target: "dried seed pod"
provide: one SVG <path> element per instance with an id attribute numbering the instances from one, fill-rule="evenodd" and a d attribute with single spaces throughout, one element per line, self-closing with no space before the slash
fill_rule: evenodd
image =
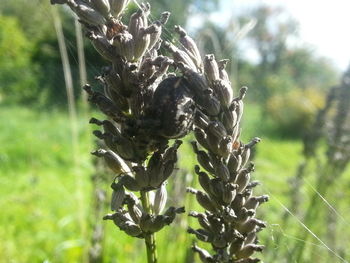
<path id="1" fill-rule="evenodd" d="M 169 161 L 165 163 L 164 166 L 162 174 L 161 180 L 160 180 L 158 185 L 161 184 L 161 183 L 166 181 L 170 176 L 174 170 L 175 166 L 175 162 L 173 161 Z"/>
<path id="2" fill-rule="evenodd" d="M 216 205 L 210 198 L 207 194 L 201 191 L 196 190 L 192 188 L 187 188 L 187 192 L 189 192 L 196 195 L 196 198 L 199 204 L 205 209 L 209 211 L 214 212 L 217 210 L 217 206 Z"/>
<path id="3" fill-rule="evenodd" d="M 149 231 L 150 233 L 154 233 L 160 231 L 163 227 L 167 225 L 167 221 L 165 216 L 163 215 L 158 215 L 154 217 L 153 220 L 151 220 Z"/>
<path id="4" fill-rule="evenodd" d="M 230 242 L 230 244 L 234 242 L 234 240 L 239 239 L 244 239 L 244 236 L 239 233 L 236 229 L 232 228 L 228 229 L 224 234 L 226 239 L 229 244 Z"/>
<path id="5" fill-rule="evenodd" d="M 263 250 L 264 246 L 252 244 L 249 244 L 245 246 L 238 251 L 237 250 L 236 257 L 239 259 L 244 258 L 248 258 L 255 252 L 261 252 Z"/>
<path id="6" fill-rule="evenodd" d="M 237 215 L 236 222 L 241 223 L 245 222 L 247 219 L 255 215 L 255 210 L 251 209 L 249 210 L 244 207 L 242 207 L 237 213 Z"/>
<path id="7" fill-rule="evenodd" d="M 242 238 L 236 238 L 236 240 L 231 243 L 230 248 L 230 255 L 235 255 L 243 246 L 244 240 L 243 236 Z"/>
<path id="8" fill-rule="evenodd" d="M 130 198 L 126 198 L 126 199 L 128 210 L 129 213 L 134 222 L 138 224 L 139 223 L 141 218 L 143 214 L 141 210 L 136 204 L 134 200 Z"/>
<path id="9" fill-rule="evenodd" d="M 127 234 L 133 237 L 138 237 L 142 235 L 142 231 L 140 227 L 136 224 L 130 221 L 128 221 L 123 225 L 122 230 Z"/>
<path id="10" fill-rule="evenodd" d="M 188 233 L 193 234 L 200 240 L 204 242 L 212 242 L 213 238 L 213 234 L 203 229 L 198 229 L 196 230 L 189 227 L 187 230 Z"/>
<path id="11" fill-rule="evenodd" d="M 210 192 L 210 179 L 207 173 L 203 172 L 201 172 L 199 167 L 197 164 L 195 167 L 195 172 L 198 174 L 199 182 L 201 186 L 205 191 L 206 192 Z"/>
<path id="12" fill-rule="evenodd" d="M 125 160 L 136 162 L 137 162 L 146 158 L 147 153 L 144 149 L 144 152 L 140 152 L 138 151 L 136 146 L 132 140 L 123 136 L 118 136 L 113 137 L 113 143 L 117 146 L 115 146 L 117 150 L 118 155 L 122 157 Z"/>
<path id="13" fill-rule="evenodd" d="M 91 2 L 92 6 L 99 12 L 107 19 L 110 15 L 110 4 L 108 0 L 95 0 Z"/>
<path id="14" fill-rule="evenodd" d="M 223 233 L 225 230 L 225 225 L 223 221 L 219 218 L 213 215 L 214 214 L 208 214 L 207 212 L 207 216 L 208 220 L 209 221 L 214 233 Z"/>
<path id="15" fill-rule="evenodd" d="M 101 126 L 103 126 L 104 132 L 108 133 L 114 136 L 121 136 L 119 129 L 114 125 L 111 121 L 107 120 L 100 121 L 95 118 L 91 118 L 89 122 L 89 123 L 94 124 Z"/>
<path id="16" fill-rule="evenodd" d="M 215 170 L 211 162 L 211 160 L 209 156 L 206 152 L 199 150 L 197 145 L 196 142 L 191 142 L 192 145 L 194 150 L 197 155 L 197 159 L 199 163 L 204 169 L 213 174 L 215 173 Z"/>
<path id="17" fill-rule="evenodd" d="M 204 70 L 207 77 L 209 83 L 212 84 L 214 80 L 215 81 L 220 79 L 219 70 L 218 64 L 217 63 L 213 54 L 208 54 L 210 55 L 206 55 L 204 59 Z"/>
<path id="18" fill-rule="evenodd" d="M 177 208 L 173 207 L 169 207 L 164 213 L 163 215 L 167 217 L 168 219 L 168 224 L 170 224 L 175 218 L 176 214 L 186 213 L 185 212 L 185 208 L 183 207 Z"/>
<path id="19" fill-rule="evenodd" d="M 226 165 L 221 162 L 215 164 L 215 175 L 220 178 L 223 182 L 228 182 L 230 177 L 230 173 Z"/>
<path id="20" fill-rule="evenodd" d="M 159 66 L 159 67 L 156 68 L 156 70 L 151 78 L 147 81 L 147 85 L 150 85 L 154 83 L 159 79 L 163 79 L 161 78 L 164 77 L 168 70 L 169 66 L 173 65 L 174 63 L 174 61 L 169 58 L 165 57 L 164 58 L 161 62 Z M 152 50 L 148 52 L 155 52 L 154 50 L 152 51 Z"/>
<path id="21" fill-rule="evenodd" d="M 229 222 L 230 223 L 234 222 L 237 218 L 237 217 L 233 209 L 229 207 L 225 207 L 225 209 L 223 211 L 222 216 L 225 222 Z M 228 241 L 226 242 L 231 242 L 232 240 Z M 231 237 L 234 238 L 234 236 Z M 227 241 L 227 238 L 226 239 Z"/>
<path id="22" fill-rule="evenodd" d="M 235 199 L 236 193 L 237 185 L 230 184 L 226 184 L 224 188 L 223 195 L 222 193 L 222 198 L 225 204 L 230 205 L 233 200 Z"/>
<path id="23" fill-rule="evenodd" d="M 222 194 L 224 190 L 224 183 L 219 178 L 215 178 L 211 180 L 210 181 L 210 190 L 208 193 L 214 202 L 215 201 L 220 204 L 223 202 L 222 199 Z"/>
<path id="24" fill-rule="evenodd" d="M 261 139 L 257 137 L 256 137 L 252 139 L 249 143 L 245 145 L 245 148 L 250 148 L 250 149 L 254 147 L 255 145 L 261 141 Z"/>
<path id="25" fill-rule="evenodd" d="M 158 42 L 159 42 L 162 31 L 162 26 L 167 22 L 170 15 L 170 12 L 164 12 L 161 14 L 161 18 L 153 23 L 153 24 L 156 28 L 156 30 L 154 33 L 150 34 L 150 38 L 149 49 L 151 49 L 155 47 Z"/>
<path id="26" fill-rule="evenodd" d="M 130 169 L 122 159 L 116 154 L 113 151 L 100 149 L 91 153 L 99 157 L 103 157 L 107 165 L 113 172 L 117 174 L 126 173 L 130 172 Z"/>
<path id="27" fill-rule="evenodd" d="M 131 98 L 133 93 L 137 90 L 137 86 L 140 85 L 137 72 L 137 64 L 129 62 L 127 62 L 122 69 L 121 75 L 120 75 L 122 80 L 124 96 L 128 98 Z M 130 105 L 132 105 L 131 102 Z"/>
<path id="28" fill-rule="evenodd" d="M 241 153 L 242 159 L 242 167 L 244 167 L 247 163 L 249 160 L 251 152 L 250 148 L 245 148 L 243 151 L 242 155 Z"/>
<path id="29" fill-rule="evenodd" d="M 132 222 L 132 220 L 130 216 L 126 211 L 122 209 L 118 209 L 114 214 L 108 214 L 102 218 L 104 219 L 102 220 L 113 220 L 114 224 L 120 228 L 127 222 L 130 221 Z"/>
<path id="30" fill-rule="evenodd" d="M 114 61 L 117 55 L 115 48 L 116 47 L 113 47 L 105 37 L 99 34 L 95 34 L 95 33 L 91 31 L 87 33 L 87 37 L 90 39 L 92 44 L 97 52 L 105 59 L 109 61 Z"/>
<path id="31" fill-rule="evenodd" d="M 129 32 L 125 31 L 125 32 L 117 34 L 113 39 L 113 46 L 117 47 L 116 48 L 116 51 L 120 56 L 125 57 L 127 61 L 132 61 L 134 58 L 134 43 L 135 41 L 133 37 Z"/>
<path id="32" fill-rule="evenodd" d="M 135 173 L 135 179 L 137 183 L 141 188 L 145 188 L 149 186 L 149 174 L 148 174 L 143 166 L 135 166 L 132 168 Z"/>
<path id="33" fill-rule="evenodd" d="M 259 205 L 263 203 L 268 201 L 269 200 L 269 196 L 267 195 L 263 195 L 258 197 L 253 196 L 248 199 L 244 205 L 247 209 L 252 209 L 256 210 Z"/>
<path id="34" fill-rule="evenodd" d="M 233 208 L 235 212 L 240 210 L 244 204 L 245 202 L 245 198 L 243 194 L 239 193 L 237 193 L 235 198 L 232 202 L 231 204 L 231 208 Z"/>
<path id="35" fill-rule="evenodd" d="M 230 83 L 226 82 L 222 80 L 217 80 L 213 82 L 213 88 L 220 102 L 223 107 L 227 108 L 231 105 L 233 98 L 233 91 L 231 86 Z"/>
<path id="36" fill-rule="evenodd" d="M 264 228 L 266 227 L 266 223 L 262 221 L 255 218 L 251 218 L 242 224 L 237 226 L 240 233 L 243 234 L 247 234 L 256 229 L 256 227 Z"/>
<path id="37" fill-rule="evenodd" d="M 125 191 L 123 185 L 119 183 L 118 185 L 118 183 L 114 185 L 112 195 L 111 202 L 110 207 L 111 205 L 111 210 L 114 211 L 118 210 L 121 207 L 125 197 Z"/>
<path id="38" fill-rule="evenodd" d="M 209 254 L 209 252 L 195 245 L 192 246 L 193 251 L 198 253 L 202 262 L 205 263 L 214 263 L 215 261 L 213 257 Z"/>
<path id="39" fill-rule="evenodd" d="M 80 19 L 88 24 L 98 26 L 98 25 L 102 25 L 106 23 L 106 20 L 103 15 L 94 9 L 82 3 L 78 4 L 73 7 L 74 12 L 77 14 Z"/>
<path id="40" fill-rule="evenodd" d="M 119 109 L 124 112 L 128 112 L 129 110 L 129 104 L 127 99 L 119 94 L 113 90 L 105 86 L 104 92 L 105 90 L 105 95 L 112 100 Z"/>
<path id="41" fill-rule="evenodd" d="M 223 235 L 222 234 L 218 234 L 220 235 L 216 235 L 213 239 L 212 244 L 215 248 L 225 248 L 227 245 L 227 243 Z"/>
<path id="42" fill-rule="evenodd" d="M 246 188 L 246 189 L 250 189 L 254 188 L 259 185 L 260 185 L 260 182 L 258 181 L 254 181 L 250 182 Z"/>
<path id="43" fill-rule="evenodd" d="M 238 187 L 237 191 L 241 193 L 242 192 L 243 192 L 249 183 L 250 179 L 250 172 L 246 169 L 242 169 L 244 170 L 241 170 L 236 179 L 234 183 L 238 185 Z"/>
<path id="44" fill-rule="evenodd" d="M 128 27 L 128 31 L 136 38 L 142 28 L 147 28 L 148 26 L 148 17 L 150 13 L 150 5 L 148 2 L 147 4 L 143 4 L 142 3 L 141 8 L 131 15 Z"/>
<path id="45" fill-rule="evenodd" d="M 220 139 L 222 139 L 218 137 L 211 132 L 207 131 L 209 130 L 207 128 L 206 131 L 207 135 L 206 136 L 209 148 L 209 151 L 207 152 L 212 152 L 216 154 L 219 154 L 219 147 Z"/>
<path id="46" fill-rule="evenodd" d="M 233 147 L 233 141 L 231 136 L 226 136 L 221 140 L 219 144 L 219 148 L 218 151 L 221 156 L 226 160 L 230 155 L 232 151 Z"/>
<path id="47" fill-rule="evenodd" d="M 248 88 L 246 87 L 242 87 L 239 92 L 239 97 L 235 99 L 236 101 L 236 108 L 237 118 L 237 122 L 240 122 L 241 118 L 243 114 L 244 105 L 242 101 L 246 93 Z"/>
<path id="48" fill-rule="evenodd" d="M 203 130 L 206 130 L 209 122 L 210 122 L 210 119 L 204 113 L 199 110 L 197 110 L 195 114 L 194 123 L 196 126 Z"/>
<path id="49" fill-rule="evenodd" d="M 208 220 L 206 215 L 202 213 L 198 213 L 194 211 L 192 211 L 189 213 L 189 217 L 190 216 L 197 218 L 199 223 L 201 226 L 202 227 L 206 230 L 210 232 L 212 232 L 212 229 L 210 224 Z"/>
<path id="50" fill-rule="evenodd" d="M 219 69 L 219 73 L 220 79 L 229 83 L 230 83 L 230 81 L 226 70 L 225 69 L 227 64 L 229 60 L 228 59 L 225 59 L 221 60 L 217 62 Z"/>
<path id="51" fill-rule="evenodd" d="M 173 161 L 173 162 L 177 162 L 177 151 L 182 144 L 183 142 L 180 140 L 175 140 L 174 144 L 170 147 L 166 149 L 165 153 L 163 154 L 163 158 L 164 162 Z"/>
<path id="52" fill-rule="evenodd" d="M 200 53 L 196 44 L 193 39 L 189 36 L 188 36 L 186 32 L 183 28 L 179 26 L 175 26 L 175 32 L 179 34 L 180 38 L 179 40 L 183 47 L 187 53 L 191 58 L 199 70 L 202 66 L 202 61 Z"/>
<path id="53" fill-rule="evenodd" d="M 210 147 L 207 140 L 207 136 L 202 129 L 196 128 L 194 130 L 194 134 L 196 139 L 199 143 L 202 146 L 209 151 Z"/>
<path id="54" fill-rule="evenodd" d="M 218 210 L 219 208 L 216 202 L 211 199 L 206 193 L 200 191 L 196 193 L 196 198 L 199 204 L 205 209 L 211 212 L 214 212 Z"/>
<path id="55" fill-rule="evenodd" d="M 236 125 L 233 130 L 232 135 L 233 141 L 235 142 L 239 140 L 240 130 L 239 125 Z"/>
<path id="56" fill-rule="evenodd" d="M 171 43 L 166 41 L 165 43 L 164 41 L 164 46 L 172 55 L 176 63 L 182 63 L 186 66 L 194 71 L 196 71 L 197 68 L 190 56 L 184 51 L 181 50 L 175 46 Z"/>
<path id="57" fill-rule="evenodd" d="M 83 87 L 89 95 L 89 101 L 97 105 L 102 112 L 108 116 L 112 118 L 122 118 L 125 116 L 124 115 L 121 111 L 113 102 L 113 101 L 108 98 L 101 93 L 93 91 L 90 85 L 86 85 Z"/>
<path id="58" fill-rule="evenodd" d="M 217 121 L 211 121 L 208 125 L 208 132 L 214 135 L 220 139 L 221 139 L 227 136 L 227 132 L 225 128 L 221 122 Z"/>
<path id="59" fill-rule="evenodd" d="M 162 212 L 165 206 L 167 199 L 167 193 L 166 186 L 165 188 L 166 183 L 162 183 L 160 188 L 157 189 L 155 195 L 154 199 L 153 210 L 154 214 L 158 215 L 159 214 Z"/>
<path id="60" fill-rule="evenodd" d="M 110 4 L 110 8 L 111 12 L 114 17 L 118 17 L 123 11 L 129 2 L 129 0 L 109 0 Z"/>
<path id="61" fill-rule="evenodd" d="M 257 232 L 255 231 L 253 231 L 249 233 L 248 234 L 245 239 L 244 244 L 245 245 L 252 243 L 255 243 L 257 239 L 256 234 Z"/>
<path id="62" fill-rule="evenodd" d="M 134 177 L 133 177 L 129 175 L 125 174 L 120 179 L 119 183 L 120 183 L 126 188 L 131 191 L 140 191 L 141 189 L 141 188 L 138 184 Z"/>
<path id="63" fill-rule="evenodd" d="M 222 122 L 227 131 L 228 134 L 232 135 L 233 131 L 237 124 L 237 114 L 235 110 L 228 109 L 224 109 L 222 114 Z"/>
<path id="64" fill-rule="evenodd" d="M 163 162 L 161 154 L 159 152 L 155 152 L 150 159 L 147 166 L 147 171 L 150 182 L 150 185 L 153 187 L 158 187 L 161 182 L 160 181 L 160 175 L 162 171 L 161 170 L 163 166 Z"/>
<path id="65" fill-rule="evenodd" d="M 241 155 L 235 156 L 237 155 L 231 154 L 228 163 L 228 168 L 230 172 L 230 182 L 234 182 L 234 181 L 236 177 L 236 173 L 240 170 L 242 162 L 242 158 Z"/>
<path id="66" fill-rule="evenodd" d="M 151 231 L 150 232 L 152 221 L 155 219 L 149 214 L 145 214 L 145 215 L 141 217 L 139 225 L 143 232 L 146 233 L 150 233 Z"/>
<path id="67" fill-rule="evenodd" d="M 137 60 L 143 56 L 148 48 L 149 48 L 150 40 L 150 34 L 155 33 L 157 29 L 156 28 L 155 26 L 151 26 L 147 28 L 142 28 L 137 36 L 134 41 L 134 60 Z"/>

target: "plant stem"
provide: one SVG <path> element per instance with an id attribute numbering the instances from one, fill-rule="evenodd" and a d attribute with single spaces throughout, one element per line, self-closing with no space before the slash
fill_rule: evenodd
<path id="1" fill-rule="evenodd" d="M 156 242 L 155 233 L 145 233 L 145 244 L 146 246 L 148 263 L 156 263 L 158 262 L 157 259 Z M 148 214 L 152 214 L 152 210 L 150 205 L 149 194 L 147 191 L 141 191 L 141 199 L 143 207 Z"/>

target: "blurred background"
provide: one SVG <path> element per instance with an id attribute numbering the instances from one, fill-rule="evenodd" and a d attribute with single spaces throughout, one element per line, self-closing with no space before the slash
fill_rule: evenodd
<path id="1" fill-rule="evenodd" d="M 350 126 L 350 72 L 346 72 L 350 59 L 350 37 L 348 33 L 350 3 L 339 0 L 315 2 L 311 1 L 195 0 L 151 0 L 153 19 L 166 10 L 172 13 L 162 37 L 176 42 L 173 25 L 183 25 L 196 40 L 203 53 L 214 53 L 218 59 L 230 58 L 228 69 L 235 92 L 242 86 L 248 86 L 241 139 L 245 142 L 256 136 L 263 138 L 254 155 L 256 167 L 254 178 L 262 183 L 257 192 L 270 195 L 270 202 L 260 208 L 259 218 L 268 222 L 268 227 L 260 235 L 261 243 L 267 246 L 261 257 L 266 262 L 349 262 L 350 213 L 350 172 L 347 166 L 350 156 L 349 134 Z M 82 35 L 81 28 L 69 10 L 60 6 L 51 7 L 48 0 L 0 0 L 0 152 L 0 262 L 144 262 L 143 241 L 131 239 L 121 232 L 110 222 L 102 222 L 102 216 L 109 212 L 108 205 L 111 193 L 110 184 L 114 176 L 89 154 L 96 146 L 88 121 L 91 116 L 100 116 L 88 103 L 81 88 L 84 83 L 95 83 L 94 78 L 106 64 Z M 190 247 L 193 240 L 186 232 L 187 226 L 196 224 L 184 215 L 173 227 L 168 227 L 158 235 L 159 257 L 164 262 L 199 262 L 192 254 Z M 179 168 L 170 183 L 169 204 L 185 205 L 188 212 L 196 201 L 185 194 L 185 186 L 197 185 L 193 172 L 192 151 L 186 142 L 181 150 Z M 130 13 L 137 5 L 131 4 Z"/>

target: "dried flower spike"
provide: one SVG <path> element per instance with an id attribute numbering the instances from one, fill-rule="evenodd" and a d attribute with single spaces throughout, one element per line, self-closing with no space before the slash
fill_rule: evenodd
<path id="1" fill-rule="evenodd" d="M 249 144 L 244 144 L 239 140 L 240 130 L 240 122 L 243 112 L 243 101 L 247 88 L 243 87 L 236 98 L 233 98 L 233 93 L 227 72 L 225 70 L 227 60 L 217 61 L 213 55 L 204 56 L 203 69 L 199 67 L 195 68 L 188 61 L 187 57 L 170 46 L 167 46 L 174 55 L 174 59 L 188 83 L 188 87 L 194 94 L 193 99 L 197 107 L 196 115 L 194 119 L 196 142 L 192 142 L 193 148 L 197 156 L 198 163 L 208 172 L 201 171 L 199 165 L 194 168 L 199 177 L 199 182 L 205 192 L 189 187 L 188 192 L 194 194 L 199 204 L 206 210 L 204 214 L 192 211 L 190 215 L 197 218 L 202 228 L 196 230 L 189 228 L 188 232 L 195 235 L 199 240 L 210 243 L 213 248 L 213 254 L 194 245 L 193 250 L 199 254 L 202 262 L 256 262 L 259 260 L 251 257 L 253 253 L 262 251 L 263 246 L 257 245 L 256 232 L 267 226 L 264 222 L 255 218 L 257 207 L 268 200 L 268 196 L 252 196 L 252 188 L 258 184 L 250 182 L 250 175 L 254 170 L 254 166 L 249 161 L 251 148 L 261 140 L 255 137 Z M 193 62 L 198 65 L 195 44 L 188 41 L 185 46 L 185 53 Z M 185 34 L 178 26 L 176 30 L 180 33 L 180 41 L 185 42 Z"/>
<path id="2" fill-rule="evenodd" d="M 173 222 L 176 215 L 185 212 L 184 208 L 170 207 L 163 212 L 167 199 L 166 182 L 173 172 L 177 161 L 177 151 L 182 142 L 178 139 L 169 147 L 169 140 L 181 138 L 195 128 L 195 133 L 198 143 L 192 143 L 199 163 L 207 172 L 202 171 L 198 165 L 195 169 L 204 192 L 189 187 L 188 192 L 195 194 L 198 202 L 206 211 L 202 213 L 193 212 L 189 213 L 198 219 L 202 229 L 189 228 L 188 232 L 195 235 L 202 241 L 211 243 L 214 250 L 214 255 L 194 245 L 193 250 L 198 253 L 203 262 L 257 262 L 250 257 L 254 252 L 262 250 L 262 246 L 257 245 L 256 232 L 265 226 L 264 222 L 255 218 L 255 210 L 259 205 L 268 200 L 266 196 L 258 197 L 252 196 L 253 185 L 250 181 L 250 174 L 253 170 L 253 166 L 249 164 L 250 150 L 256 143 L 257 139 L 246 145 L 239 141 L 240 129 L 240 122 L 243 112 L 243 99 L 247 88 L 242 88 L 238 97 L 233 98 L 233 94 L 225 67 L 227 60 L 216 61 L 214 55 L 206 55 L 203 60 L 193 39 L 179 26 L 174 29 L 180 36 L 181 49 L 168 41 L 162 44 L 171 54 L 172 58 L 159 54 L 162 28 L 171 14 L 165 11 L 157 21 L 149 24 L 150 4 L 141 4 L 138 10 L 130 17 L 127 25 L 123 23 L 122 17 L 129 0 L 100 0 L 92 1 L 70 0 L 51 0 L 51 4 L 67 4 L 77 16 L 85 28 L 86 34 L 100 55 L 110 63 L 97 78 L 103 86 L 103 92 L 95 91 L 89 84 L 84 87 L 89 96 L 89 101 L 96 104 L 108 119 L 101 121 L 93 118 L 90 122 L 103 128 L 103 132 L 98 129 L 92 133 L 104 142 L 107 148 L 94 151 L 93 154 L 104 159 L 116 176 L 111 186 L 113 190 L 111 204 L 111 209 L 115 213 L 107 215 L 104 219 L 112 220 L 116 226 L 130 236 L 145 239 L 148 263 L 158 262 L 154 234 Z M 178 75 L 168 71 L 172 66 L 174 70 L 179 69 Z"/>

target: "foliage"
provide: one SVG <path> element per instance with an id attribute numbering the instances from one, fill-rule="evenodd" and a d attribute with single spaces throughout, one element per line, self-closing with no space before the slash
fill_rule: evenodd
<path id="1" fill-rule="evenodd" d="M 0 16 L 0 55 L 1 53 L 0 62 L 0 96 L 3 100 L 5 99 L 14 102 L 27 102 L 39 99 L 35 96 L 37 87 L 37 82 L 34 76 L 35 68 L 31 61 L 31 50 L 33 46 L 28 40 L 24 33 L 19 27 L 17 19 L 13 17 Z"/>
<path id="2" fill-rule="evenodd" d="M 286 10 L 279 8 L 272 8 L 263 5 L 258 7 L 251 12 L 250 16 L 257 18 L 257 24 L 247 36 L 247 40 L 252 46 L 258 55 L 258 62 L 255 73 L 249 84 L 260 88 L 255 89 L 255 96 L 261 103 L 264 108 L 268 99 L 276 94 L 287 91 L 291 89 L 317 89 L 321 92 L 333 85 L 336 81 L 338 73 L 329 61 L 313 52 L 310 47 L 304 44 L 294 45 L 300 41 L 298 34 L 298 23 L 290 16 Z M 277 81 L 281 85 L 275 85 Z"/>
<path id="3" fill-rule="evenodd" d="M 13 65 L 7 65 L 9 58 L 4 55 L 13 52 L 9 49 L 15 48 L 8 45 L 2 46 L 1 53 L 0 72 L 1 88 L 1 93 L 5 102 L 19 102 L 44 107 L 61 107 L 66 105 L 66 95 L 64 89 L 64 80 L 61 61 L 55 31 L 53 26 L 49 0 L 39 0 L 35 1 L 19 0 L 14 1 L 10 0 L 2 0 L 0 3 L 0 14 L 15 20 L 9 25 L 4 22 L 1 23 L 0 28 L 1 33 L 8 42 L 11 43 L 11 39 L 16 38 L 15 45 L 18 41 L 22 41 L 21 52 L 17 52 L 15 60 L 11 62 Z M 172 38 L 174 24 L 185 24 L 189 12 L 214 10 L 217 6 L 217 0 L 197 1 L 199 0 L 185 1 L 175 1 L 164 0 L 160 1 L 151 1 L 153 9 L 151 13 L 160 13 L 163 11 L 171 10 L 172 14 L 167 29 L 164 33 L 166 38 Z M 79 80 L 75 38 L 74 20 L 70 12 L 62 8 L 60 12 L 64 27 L 64 33 L 68 48 L 74 83 L 76 97 L 79 97 L 81 90 Z M 85 53 L 88 72 L 90 82 L 100 69 L 105 63 L 87 41 L 85 41 Z M 12 100 L 8 96 L 4 97 L 4 93 L 11 94 Z M 19 53 L 21 53 L 21 58 L 18 57 Z"/>
<path id="4" fill-rule="evenodd" d="M 311 124 L 314 116 L 319 109 L 323 107 L 324 101 L 324 95 L 317 90 L 309 88 L 305 90 L 297 89 L 292 89 L 285 94 L 275 95 L 269 98 L 267 102 L 267 114 L 274 122 L 277 127 L 281 132 L 281 134 L 285 136 L 296 137 L 303 135 L 303 134 Z"/>

